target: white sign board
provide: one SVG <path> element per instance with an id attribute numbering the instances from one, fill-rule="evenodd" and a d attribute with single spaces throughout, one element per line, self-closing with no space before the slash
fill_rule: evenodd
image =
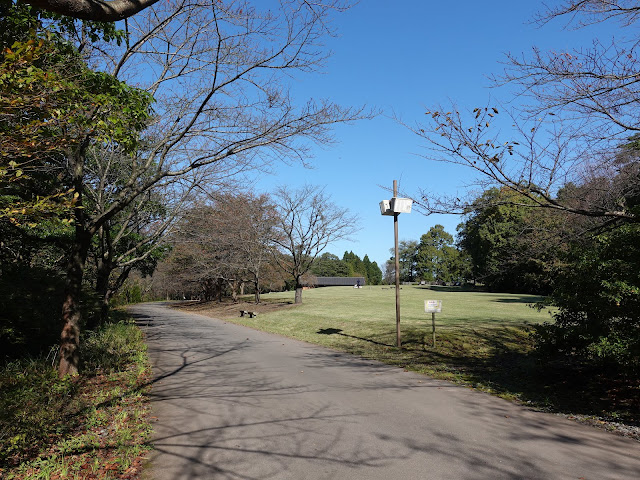
<path id="1" fill-rule="evenodd" d="M 442 308 L 442 301 L 440 300 L 425 300 L 425 312 L 428 313 L 440 313 Z"/>
<path id="2" fill-rule="evenodd" d="M 413 201 L 412 199 L 406 198 L 394 197 L 390 200 L 390 204 L 391 210 L 395 213 L 411 213 L 411 209 Z"/>

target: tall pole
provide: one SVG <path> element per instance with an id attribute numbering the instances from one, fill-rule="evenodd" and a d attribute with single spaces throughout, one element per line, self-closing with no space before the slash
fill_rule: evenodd
<path id="1" fill-rule="evenodd" d="M 398 230 L 398 219 L 399 213 L 394 213 L 394 229 L 395 251 L 395 275 L 396 297 L 396 325 L 397 347 L 401 347 L 400 315 L 400 283 L 399 260 Z M 393 198 L 398 196 L 397 180 L 393 180 Z"/>

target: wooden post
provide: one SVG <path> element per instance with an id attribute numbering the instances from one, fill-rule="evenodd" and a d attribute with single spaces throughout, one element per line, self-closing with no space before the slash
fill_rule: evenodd
<path id="1" fill-rule="evenodd" d="M 436 313 L 434 312 L 432 312 L 432 336 L 433 346 L 435 349 L 436 345 L 436 334 L 435 321 Z"/>
<path id="2" fill-rule="evenodd" d="M 394 229 L 395 251 L 395 274 L 396 296 L 396 325 L 397 343 L 397 347 L 401 347 L 400 313 L 400 283 L 399 260 L 398 231 L 398 213 L 394 213 Z M 393 180 L 393 196 L 397 198 L 398 194 L 397 180 Z"/>

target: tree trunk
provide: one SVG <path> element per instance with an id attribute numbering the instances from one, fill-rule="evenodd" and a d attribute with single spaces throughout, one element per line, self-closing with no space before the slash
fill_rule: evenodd
<path id="1" fill-rule="evenodd" d="M 77 226 L 73 249 L 67 272 L 62 313 L 62 328 L 60 345 L 58 374 L 61 378 L 67 375 L 77 375 L 78 371 L 81 313 L 80 309 L 83 274 L 91 237 L 88 233 Z"/>
<path id="2" fill-rule="evenodd" d="M 216 283 L 218 302 L 222 303 L 221 302 L 223 301 L 223 297 L 225 282 L 224 278 L 221 277 L 217 279 Z"/>
<path id="3" fill-rule="evenodd" d="M 303 286 L 299 280 L 299 278 L 296 282 L 295 293 L 295 299 L 294 303 L 297 304 L 301 304 L 302 302 L 302 298 Z"/>
<path id="4" fill-rule="evenodd" d="M 214 299 L 216 292 L 216 286 L 212 278 L 208 278 L 204 280 L 202 286 L 202 290 L 205 301 L 210 301 Z"/>
<path id="5" fill-rule="evenodd" d="M 62 329 L 60 343 L 58 373 L 61 378 L 67 375 L 78 375 L 81 315 L 81 298 L 84 269 L 93 233 L 86 228 L 86 216 L 82 201 L 84 166 L 84 154 L 89 143 L 89 137 L 87 136 L 76 151 L 68 158 L 71 164 L 72 182 L 75 191 L 74 196 L 76 201 L 74 209 L 75 229 L 66 277 L 62 310 Z"/>
<path id="6" fill-rule="evenodd" d="M 254 295 L 255 303 L 258 304 L 260 303 L 260 294 L 259 281 L 257 277 L 254 282 L 254 286 L 255 290 Z"/>
<path id="7" fill-rule="evenodd" d="M 231 290 L 232 301 L 235 303 L 238 303 L 238 290 L 239 284 L 238 280 L 234 278 L 229 281 L 229 283 Z"/>

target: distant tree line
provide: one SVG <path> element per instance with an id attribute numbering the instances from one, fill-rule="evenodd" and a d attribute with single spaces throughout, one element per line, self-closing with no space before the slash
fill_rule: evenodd
<path id="1" fill-rule="evenodd" d="M 332 276 L 371 275 L 374 280 L 376 267 L 366 256 L 364 262 L 352 253 L 348 261 L 333 260 L 333 255 L 322 252 L 331 242 L 348 236 L 355 231 L 357 220 L 344 209 L 338 208 L 319 187 L 306 186 L 296 190 L 280 187 L 273 195 L 235 192 L 219 192 L 210 194 L 181 215 L 167 241 L 171 252 L 159 265 L 153 278 L 155 294 L 175 298 L 194 298 L 220 301 L 228 297 L 237 302 L 239 295 L 251 293 L 258 304 L 262 292 L 279 291 L 292 289 L 296 291 L 295 303 L 301 303 L 303 287 L 311 283 L 310 278 L 318 272 L 331 270 Z"/>
<path id="2" fill-rule="evenodd" d="M 364 277 L 367 285 L 378 285 L 382 283 L 382 271 L 374 260 L 372 263 L 367 255 L 362 259 L 351 251 L 345 252 L 342 259 L 336 255 L 329 253 L 324 253 L 316 259 L 311 269 L 311 273 L 318 277 Z"/>

